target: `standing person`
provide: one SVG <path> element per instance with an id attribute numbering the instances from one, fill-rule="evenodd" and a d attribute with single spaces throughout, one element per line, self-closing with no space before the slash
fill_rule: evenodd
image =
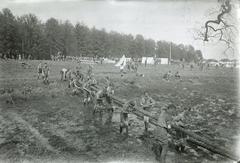
<path id="1" fill-rule="evenodd" d="M 120 72 L 122 78 L 123 76 L 124 70 L 125 64 L 124 66 L 124 61 L 120 66 Z"/>
<path id="2" fill-rule="evenodd" d="M 61 76 L 61 80 L 66 80 L 67 78 L 67 73 L 69 70 L 70 69 L 63 68 L 60 72 Z"/>
<path id="3" fill-rule="evenodd" d="M 128 136 L 128 130 L 129 122 L 128 115 L 131 111 L 132 113 L 132 110 L 137 109 L 135 108 L 136 104 L 136 101 L 135 101 L 129 100 L 131 101 L 126 101 L 120 114 L 120 133 L 124 132 L 123 131 L 124 128 L 126 131 L 126 136 Z"/>
<path id="4" fill-rule="evenodd" d="M 43 80 L 44 78 L 43 82 L 46 84 L 50 83 L 49 82 L 48 78 L 49 76 L 50 71 L 48 66 L 47 63 L 45 63 L 43 69 Z"/>
<path id="5" fill-rule="evenodd" d="M 144 92 L 144 94 L 141 98 L 140 104 L 144 110 L 148 110 L 152 108 L 155 104 L 155 101 L 151 98 L 147 92 Z M 145 132 L 147 132 L 149 127 L 149 118 L 148 116 L 144 116 L 144 120 Z"/>
<path id="6" fill-rule="evenodd" d="M 37 68 L 38 74 L 38 78 L 36 79 L 39 79 L 40 75 L 41 77 L 43 73 L 42 64 L 42 63 L 41 60 Z"/>
<path id="7" fill-rule="evenodd" d="M 190 66 L 190 70 L 192 71 L 194 67 L 192 63 Z"/>
<path id="8" fill-rule="evenodd" d="M 95 98 L 94 103 L 94 107 L 93 114 L 95 117 L 95 119 L 98 124 L 100 123 L 102 126 L 102 121 L 103 113 L 104 105 L 103 101 L 104 95 L 103 90 L 101 90 L 97 92 Z"/>
<path id="9" fill-rule="evenodd" d="M 128 113 L 126 112 L 121 112 L 120 115 L 120 134 L 122 134 L 124 128 L 126 131 L 126 135 L 128 135 L 128 124 L 129 126 L 128 119 Z"/>
<path id="10" fill-rule="evenodd" d="M 163 108 L 161 111 L 160 115 L 158 117 L 158 121 L 157 119 L 158 126 L 156 126 L 153 132 L 156 143 L 154 147 L 154 152 L 156 156 L 156 160 L 157 160 L 161 163 L 165 163 L 166 161 L 166 157 L 168 149 L 168 135 L 167 131 L 169 127 L 170 129 L 170 125 L 168 125 L 169 118 L 168 114 L 166 110 L 168 108 Z"/>
<path id="11" fill-rule="evenodd" d="M 172 75 L 172 72 L 170 71 L 168 71 L 167 76 L 167 80 L 169 81 Z"/>
<path id="12" fill-rule="evenodd" d="M 89 64 L 87 72 L 87 76 L 91 76 L 93 72 L 93 67 L 94 66 L 90 65 Z"/>
<path id="13" fill-rule="evenodd" d="M 108 116 L 107 123 L 111 124 L 113 115 L 114 108 L 112 98 L 111 100 L 111 95 L 113 95 L 114 94 L 113 83 L 111 82 L 109 77 L 108 76 L 104 79 L 106 79 L 107 85 L 105 89 L 106 92 L 105 95 L 107 111 Z"/>
<path id="14" fill-rule="evenodd" d="M 147 57 L 145 60 L 145 68 L 147 65 Z"/>

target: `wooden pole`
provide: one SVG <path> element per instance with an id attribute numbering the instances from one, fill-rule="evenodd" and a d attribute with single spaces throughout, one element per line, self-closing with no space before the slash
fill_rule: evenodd
<path id="1" fill-rule="evenodd" d="M 171 55 L 172 51 L 171 45 L 172 43 L 170 41 L 170 47 L 169 60 L 169 64 L 171 64 L 171 57 L 172 53 Z"/>
<path id="2" fill-rule="evenodd" d="M 220 147 L 212 142 L 203 137 L 196 134 L 183 128 L 176 125 L 171 125 L 171 128 L 176 131 L 179 131 L 185 134 L 189 137 L 188 140 L 188 141 L 204 148 L 214 153 L 220 154 L 221 155 L 227 158 L 237 161 L 239 161 L 240 157 L 235 154 L 228 149 Z M 144 115 L 149 117 L 149 122 L 153 125 L 164 128 L 162 126 L 158 124 L 156 119 L 149 114 L 149 112 L 145 111 L 139 107 L 137 108 L 132 110 L 132 113 L 141 118 L 142 120 Z M 122 108 L 126 101 L 117 97 L 118 96 L 110 95 L 110 97 L 113 101 L 116 104 Z M 96 91 L 97 91 L 101 88 L 98 86 L 91 86 L 91 90 Z M 90 89 L 77 87 L 78 88 L 90 92 Z"/>

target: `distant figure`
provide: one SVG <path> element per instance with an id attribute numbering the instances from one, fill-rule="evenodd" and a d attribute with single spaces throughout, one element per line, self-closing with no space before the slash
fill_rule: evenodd
<path id="1" fill-rule="evenodd" d="M 87 76 L 91 76 L 93 72 L 93 67 L 94 66 L 90 65 L 89 64 L 87 72 Z"/>
<path id="2" fill-rule="evenodd" d="M 182 68 L 183 70 L 185 66 L 183 62 L 182 64 Z"/>
<path id="3" fill-rule="evenodd" d="M 49 82 L 48 78 L 49 76 L 50 71 L 48 66 L 47 63 L 45 63 L 43 69 L 43 80 L 44 84 L 48 84 Z"/>
<path id="4" fill-rule="evenodd" d="M 18 58 L 18 60 L 21 60 L 21 55 L 19 53 Z"/>
<path id="5" fill-rule="evenodd" d="M 124 71 L 124 65 L 125 67 L 124 63 L 124 61 L 120 66 L 120 71 L 121 77 L 123 77 Z"/>
<path id="6" fill-rule="evenodd" d="M 190 70 L 192 71 L 194 67 L 192 63 L 190 66 Z"/>
<path id="7" fill-rule="evenodd" d="M 180 79 L 181 77 L 180 78 L 180 73 L 177 71 L 175 74 L 175 79 Z"/>
<path id="8" fill-rule="evenodd" d="M 169 81 L 171 76 L 172 76 L 171 70 L 170 72 L 169 70 L 168 72 L 164 74 L 163 79 L 166 79 L 164 80 Z"/>
<path id="9" fill-rule="evenodd" d="M 63 68 L 60 72 L 61 76 L 61 80 L 63 80 L 63 81 L 67 80 L 68 77 L 70 80 L 71 76 L 71 70 L 69 69 Z"/>
<path id="10" fill-rule="evenodd" d="M 41 60 L 37 68 L 38 76 L 39 77 L 37 78 L 38 80 L 41 75 L 43 78 L 43 70 L 42 63 Z"/>
<path id="11" fill-rule="evenodd" d="M 147 57 L 145 60 L 145 68 L 147 65 Z"/>

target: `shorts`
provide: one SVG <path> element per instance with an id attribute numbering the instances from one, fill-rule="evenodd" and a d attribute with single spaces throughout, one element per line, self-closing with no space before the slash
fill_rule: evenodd
<path id="1" fill-rule="evenodd" d="M 122 127 L 128 127 L 129 124 L 128 121 L 122 121 L 120 125 Z"/>
<path id="2" fill-rule="evenodd" d="M 46 73 L 44 73 L 44 77 L 47 78 L 48 78 L 48 74 Z"/>
<path id="3" fill-rule="evenodd" d="M 42 68 L 39 68 L 38 71 L 39 74 L 42 73 Z"/>
<path id="4" fill-rule="evenodd" d="M 110 96 L 107 95 L 106 98 L 106 100 L 108 104 L 112 104 L 112 100 Z"/>
<path id="5" fill-rule="evenodd" d="M 149 122 L 149 117 L 148 116 L 144 116 L 144 122 L 150 123 Z"/>

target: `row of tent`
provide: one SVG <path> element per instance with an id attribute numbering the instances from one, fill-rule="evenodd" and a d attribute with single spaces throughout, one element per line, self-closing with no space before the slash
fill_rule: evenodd
<path id="1" fill-rule="evenodd" d="M 162 58 L 146 57 L 142 57 L 141 63 L 144 64 L 157 64 L 155 63 L 160 64 L 169 64 L 169 59 L 167 58 Z M 123 66 L 124 66 L 128 63 L 127 62 L 131 61 L 131 58 L 127 58 L 124 54 L 120 59 L 120 60 L 114 65 L 118 67 Z"/>

